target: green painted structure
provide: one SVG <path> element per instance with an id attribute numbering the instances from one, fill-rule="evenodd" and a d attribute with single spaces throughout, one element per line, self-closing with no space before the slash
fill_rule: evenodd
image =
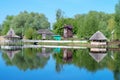
<path id="1" fill-rule="evenodd" d="M 53 35 L 53 39 L 56 40 L 61 40 L 61 36 L 59 35 Z"/>

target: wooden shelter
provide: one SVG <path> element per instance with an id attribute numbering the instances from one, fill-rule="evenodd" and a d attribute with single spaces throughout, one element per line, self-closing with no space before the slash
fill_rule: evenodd
<path id="1" fill-rule="evenodd" d="M 53 35 L 53 34 L 50 30 L 46 29 L 40 29 L 39 31 L 38 29 L 38 34 L 42 35 L 42 39 L 45 40 L 46 39 L 46 35 Z"/>
<path id="2" fill-rule="evenodd" d="M 4 38 L 8 40 L 8 42 L 15 42 L 19 40 L 20 38 L 21 37 L 17 36 L 12 28 L 10 28 L 10 29 L 4 37 Z"/>
<path id="3" fill-rule="evenodd" d="M 98 31 L 96 33 L 92 35 L 92 37 L 88 40 L 90 40 L 92 45 L 107 45 L 107 39 L 103 34 L 102 32 Z"/>
<path id="4" fill-rule="evenodd" d="M 73 36 L 73 29 L 71 25 L 66 25 L 62 28 L 64 28 L 64 35 L 63 33 L 64 38 L 72 38 Z"/>
<path id="5" fill-rule="evenodd" d="M 103 59 L 107 54 L 107 49 L 105 48 L 91 48 L 90 51 L 89 55 L 92 56 L 93 59 L 99 63 L 102 59 L 103 61 Z"/>

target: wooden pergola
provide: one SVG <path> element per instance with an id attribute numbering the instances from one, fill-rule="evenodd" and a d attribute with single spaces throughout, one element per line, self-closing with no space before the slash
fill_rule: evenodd
<path id="1" fill-rule="evenodd" d="M 6 39 L 10 41 L 8 42 L 14 42 L 20 39 L 20 37 L 16 35 L 13 29 L 11 27 L 10 29 L 4 37 Z"/>
<path id="2" fill-rule="evenodd" d="M 97 32 L 93 34 L 91 38 L 88 40 L 90 40 L 92 45 L 107 45 L 107 39 L 103 34 L 102 32 L 98 31 Z"/>
<path id="3" fill-rule="evenodd" d="M 50 30 L 46 29 L 39 29 L 38 32 L 38 34 L 42 35 L 42 39 L 45 40 L 46 39 L 46 35 L 53 35 L 53 34 Z"/>

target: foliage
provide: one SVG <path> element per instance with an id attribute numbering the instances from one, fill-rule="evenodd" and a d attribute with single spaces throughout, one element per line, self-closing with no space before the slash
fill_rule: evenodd
<path id="1" fill-rule="evenodd" d="M 100 31 L 104 33 L 108 38 L 111 37 L 109 30 L 111 31 L 110 27 L 113 29 L 115 27 L 113 27 L 115 24 L 114 18 L 112 14 L 106 14 L 103 12 L 91 11 L 87 14 L 78 14 L 73 17 L 75 18 L 67 18 L 63 17 L 57 20 L 56 21 L 53 26 L 53 29 L 56 34 L 63 35 L 63 30 L 60 30 L 65 24 L 70 25 L 74 26 L 73 27 L 73 32 L 75 36 L 76 34 L 79 38 L 84 39 L 89 39 L 91 36 L 92 35 L 97 31 L 99 30 Z M 112 23 L 107 21 L 111 19 L 112 20 L 114 21 Z M 109 27 L 110 24 L 111 26 Z"/>
<path id="2" fill-rule="evenodd" d="M 73 26 L 73 31 L 74 35 L 75 35 L 81 39 L 89 39 L 95 32 L 99 30 L 100 31 L 109 39 L 120 39 L 120 0 L 119 1 L 115 7 L 115 13 L 111 14 L 108 14 L 103 12 L 91 11 L 86 14 L 79 14 L 73 15 L 75 16 L 71 18 L 67 17 L 64 17 L 64 12 L 60 9 L 59 8 L 56 12 L 56 21 L 53 25 L 53 32 L 56 34 L 63 36 L 63 27 L 65 24 Z M 16 34 L 20 36 L 24 36 L 29 39 L 39 39 L 42 37 L 38 35 L 36 31 L 39 29 L 47 28 L 48 30 L 50 27 L 50 22 L 49 24 L 48 20 L 44 14 L 34 13 L 33 12 L 29 13 L 26 11 L 25 11 L 15 16 L 7 16 L 5 21 L 3 22 L 1 32 L 2 35 L 5 35 L 11 26 L 15 30 Z M 28 34 L 30 33 L 31 35 Z"/>
<path id="3" fill-rule="evenodd" d="M 15 31 L 17 35 L 21 36 L 25 35 L 25 37 L 29 38 L 27 39 L 32 39 L 33 37 L 32 36 L 34 33 L 34 31 L 36 31 L 40 29 L 49 29 L 50 27 L 50 23 L 49 23 L 47 18 L 46 18 L 44 14 L 34 13 L 33 12 L 29 13 L 25 11 L 23 12 L 22 12 L 19 14 L 15 16 L 7 16 L 6 20 L 3 22 L 2 33 L 3 34 L 5 35 L 10 27 L 12 27 Z M 28 34 L 32 34 L 32 35 L 28 35 Z"/>
<path id="4" fill-rule="evenodd" d="M 116 30 L 116 38 L 119 39 L 120 39 L 120 0 L 119 1 L 117 5 L 116 3 L 115 10 L 115 15 L 116 27 L 115 32 Z"/>
<path id="5" fill-rule="evenodd" d="M 57 21 L 62 18 L 63 18 L 63 16 L 64 12 L 60 9 L 59 8 L 56 12 L 56 19 Z"/>
<path id="6" fill-rule="evenodd" d="M 3 35 L 7 35 L 6 34 L 8 31 L 12 22 L 12 18 L 13 20 L 14 16 L 7 16 L 5 21 L 3 22 L 2 26 L 2 30 L 1 34 Z"/>
<path id="7" fill-rule="evenodd" d="M 53 29 L 55 34 L 63 35 L 63 28 L 65 24 L 68 24 L 72 26 L 73 24 L 74 23 L 72 18 L 62 18 L 58 20 L 56 24 L 55 22 L 53 25 Z M 73 30 L 74 30 L 74 29 L 73 28 Z"/>

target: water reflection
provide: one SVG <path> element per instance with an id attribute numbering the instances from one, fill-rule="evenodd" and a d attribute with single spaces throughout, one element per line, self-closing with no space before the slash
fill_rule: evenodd
<path id="1" fill-rule="evenodd" d="M 103 60 L 103 59 L 107 54 L 107 49 L 105 48 L 90 48 L 90 54 L 89 52 L 90 56 L 92 56 L 93 59 L 99 63 L 99 62 Z"/>
<path id="2" fill-rule="evenodd" d="M 50 55 L 50 52 L 46 52 L 46 48 L 42 47 L 44 48 L 40 48 L 43 50 L 41 52 L 37 53 L 37 56 L 42 57 L 46 57 L 47 59 Z"/>
<path id="3" fill-rule="evenodd" d="M 4 60 L 8 66 L 16 66 L 21 70 L 25 71 L 29 69 L 31 70 L 36 69 L 44 69 L 51 57 L 55 60 L 55 68 L 56 72 L 61 72 L 66 68 L 65 65 L 72 65 L 76 66 L 74 68 L 78 67 L 79 69 L 84 68 L 88 71 L 91 72 L 95 72 L 99 70 L 104 70 L 102 69 L 106 68 L 113 72 L 115 79 L 118 80 L 120 79 L 119 76 L 120 78 L 120 51 L 115 50 L 111 49 L 100 48 L 82 49 L 77 49 L 57 48 L 48 48 L 42 47 L 44 48 L 28 48 L 17 50 L 2 50 L 3 53 L 2 56 Z M 114 59 L 111 58 L 113 57 Z"/>
<path id="4" fill-rule="evenodd" d="M 72 51 L 65 48 L 64 50 L 63 48 L 63 61 L 67 62 L 71 62 L 72 60 L 73 52 Z"/>
<path id="5" fill-rule="evenodd" d="M 13 49 L 15 50 L 4 50 L 4 53 L 6 53 L 9 59 L 12 61 L 15 55 L 21 51 L 17 49 Z"/>
<path id="6" fill-rule="evenodd" d="M 42 55 L 37 54 L 39 53 L 43 50 L 39 49 L 36 48 L 37 49 L 33 48 L 27 48 L 25 49 L 24 49 L 19 52 L 17 51 L 13 53 L 8 53 L 8 52 L 8 51 L 4 51 L 3 50 L 3 55 L 2 53 L 4 60 L 5 60 L 7 65 L 15 65 L 20 69 L 26 71 L 28 69 L 32 69 L 30 70 L 40 68 L 44 68 L 44 67 L 47 63 L 48 59 L 49 61 L 49 56 L 46 57 L 46 55 L 43 55 L 46 53 L 42 53 Z M 9 52 L 12 52 L 14 51 L 9 51 Z M 12 58 L 12 62 L 11 60 Z"/>

